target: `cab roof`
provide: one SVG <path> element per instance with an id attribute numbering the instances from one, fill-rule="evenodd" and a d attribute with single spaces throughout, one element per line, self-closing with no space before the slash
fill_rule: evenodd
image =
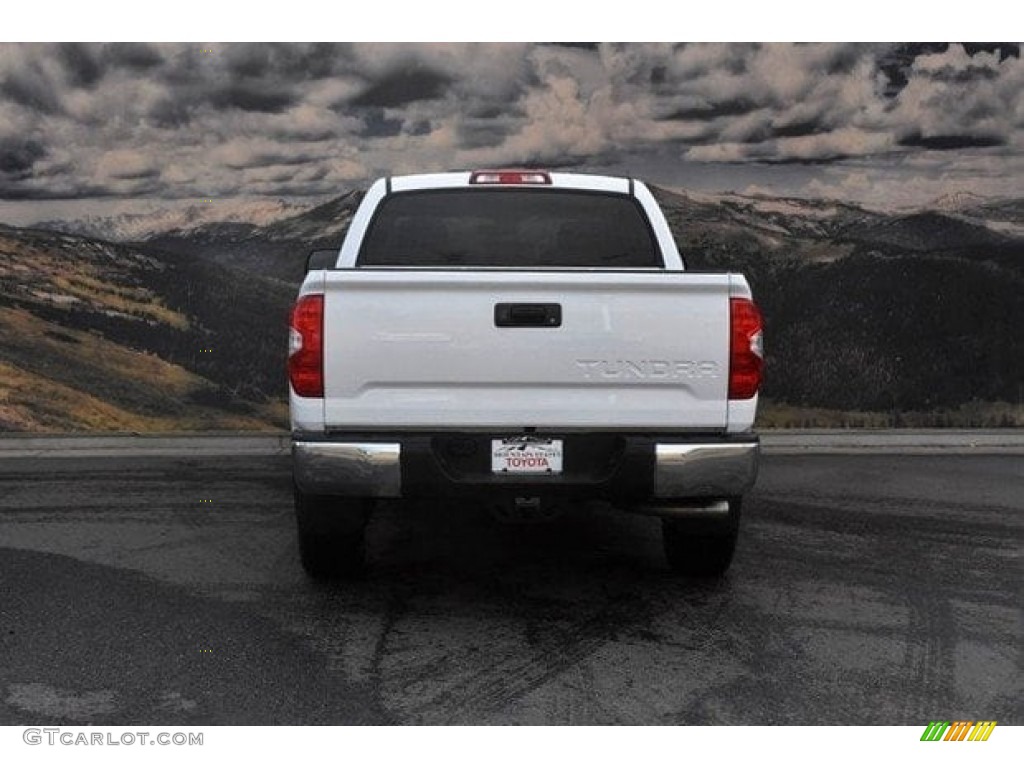
<path id="1" fill-rule="evenodd" d="M 633 179 L 601 175 L 555 172 L 533 169 L 482 169 L 480 170 L 394 176 L 385 180 L 392 192 L 414 191 L 434 189 L 467 188 L 536 188 L 563 189 L 630 194 L 633 188 Z"/>

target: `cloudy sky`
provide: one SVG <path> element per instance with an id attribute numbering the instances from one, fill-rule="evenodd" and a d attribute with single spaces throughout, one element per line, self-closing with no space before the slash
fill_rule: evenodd
<path id="1" fill-rule="evenodd" d="M 1024 166 L 1024 69 L 1018 44 L 930 45 L 558 44 L 115 44 L 0 44 L 0 220 L 47 218 L 51 213 L 156 202 L 267 196 L 288 198 L 333 195 L 383 174 L 525 164 L 630 174 L 661 184 L 694 189 L 844 198 L 881 205 L 917 205 L 954 190 L 995 196 L 1020 195 Z"/>

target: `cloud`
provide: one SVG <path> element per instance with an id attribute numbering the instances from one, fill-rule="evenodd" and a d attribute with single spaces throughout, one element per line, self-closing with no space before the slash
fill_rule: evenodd
<path id="1" fill-rule="evenodd" d="M 999 53 L 982 51 L 971 56 L 963 46 L 956 45 L 941 53 L 930 53 L 916 58 L 907 75 L 907 83 L 895 99 L 895 106 L 889 114 L 890 125 L 903 146 L 930 149 L 958 150 L 967 147 L 991 147 L 1021 143 L 1020 104 L 1021 89 L 1024 85 L 1024 64 L 1019 57 L 1001 58 Z"/>
<path id="2" fill-rule="evenodd" d="M 446 74 L 422 65 L 411 64 L 394 70 L 385 74 L 352 99 L 349 104 L 358 107 L 397 107 L 418 101 L 435 99 L 442 96 L 452 81 Z"/>
<path id="3" fill-rule="evenodd" d="M 338 115 L 333 110 L 308 103 L 300 103 L 280 113 L 266 117 L 261 128 L 263 137 L 282 142 L 301 141 L 321 142 L 346 137 L 363 129 L 363 122 L 354 116 L 348 117 Z"/>
<path id="4" fill-rule="evenodd" d="M 57 46 L 57 56 L 64 68 L 67 80 L 73 87 L 91 88 L 104 76 L 105 67 L 95 47 L 82 43 L 62 43 Z"/>
<path id="5" fill-rule="evenodd" d="M 907 147 L 918 147 L 937 150 L 957 150 L 975 147 L 987 147 L 1000 146 L 1006 143 L 1005 139 L 998 136 L 988 135 L 953 134 L 924 136 L 919 133 L 912 133 L 904 136 L 899 140 L 899 145 Z"/>
<path id="6" fill-rule="evenodd" d="M 383 109 L 378 109 L 367 110 L 363 117 L 363 125 L 358 135 L 365 137 L 382 137 L 395 136 L 402 133 L 403 121 L 400 117 L 388 117 Z"/>
<path id="7" fill-rule="evenodd" d="M 194 113 L 195 105 L 190 102 L 177 99 L 170 95 L 153 102 L 151 106 L 140 116 L 141 119 L 148 120 L 155 126 L 161 129 L 173 130 L 181 128 L 190 122 Z"/>
<path id="8" fill-rule="evenodd" d="M 1004 158 L 987 169 L 989 185 L 1001 188 L 1012 158 L 1024 148 L 1024 68 L 1015 45 L 735 44 L 202 44 L 112 44 L 0 44 L 0 195 L 20 198 L 128 194 L 174 197 L 246 194 L 325 194 L 380 174 L 513 164 L 593 168 L 650 168 L 657 174 L 737 179 L 737 172 L 717 173 L 726 166 L 748 170 L 749 182 L 765 183 L 757 169 L 775 168 L 779 178 L 806 180 L 811 173 L 824 186 L 856 193 L 825 174 L 828 169 L 861 172 L 862 163 L 937 178 L 939 165 L 967 175 L 981 157 Z"/>
<path id="9" fill-rule="evenodd" d="M 683 121 L 696 120 L 711 120 L 722 117 L 729 117 L 747 114 L 759 108 L 754 102 L 741 97 L 713 102 L 701 100 L 695 102 L 685 103 L 677 109 L 659 117 L 664 120 L 679 120 Z"/>
<path id="10" fill-rule="evenodd" d="M 304 144 L 294 143 L 283 144 L 261 138 L 236 138 L 218 147 L 210 153 L 210 159 L 232 170 L 282 165 L 297 165 L 314 163 L 324 157 L 308 147 L 316 147 L 317 143 L 308 143 Z"/>
<path id="11" fill-rule="evenodd" d="M 131 70 L 144 72 L 157 67 L 164 63 L 163 57 L 157 48 L 146 43 L 113 43 L 105 46 L 103 53 L 104 59 L 114 67 L 123 67 Z"/>
<path id="12" fill-rule="evenodd" d="M 5 139 L 0 141 L 0 172 L 9 180 L 19 180 L 27 177 L 37 161 L 45 156 L 47 150 L 38 142 L 31 139 Z"/>
<path id="13" fill-rule="evenodd" d="M 96 165 L 96 174 L 103 180 L 129 180 L 150 178 L 160 175 L 160 170 L 154 157 L 135 150 L 111 150 L 100 157 Z"/>
<path id="14" fill-rule="evenodd" d="M 208 97 L 209 102 L 215 109 L 235 108 L 247 111 L 277 113 L 296 103 L 298 98 L 295 93 L 286 88 L 263 85 L 257 82 L 240 81 L 229 84 L 210 93 Z"/>
<path id="15" fill-rule="evenodd" d="M 0 59 L 0 96 L 14 103 L 35 111 L 43 115 L 55 114 L 61 111 L 60 96 L 61 86 L 55 75 L 53 61 L 40 61 L 33 53 L 35 46 L 20 51 L 9 44 L 2 46 L 4 55 Z"/>

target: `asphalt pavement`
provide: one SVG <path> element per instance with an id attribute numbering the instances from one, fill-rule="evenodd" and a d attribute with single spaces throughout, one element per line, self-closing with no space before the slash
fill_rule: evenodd
<path id="1" fill-rule="evenodd" d="M 1001 724 L 1024 724 L 1022 557 L 1024 549 L 1024 440 L 1013 433 L 923 434 L 888 442 L 877 432 L 847 446 L 826 433 L 769 436 L 758 485 L 745 504 L 739 549 L 727 578 L 711 583 L 676 577 L 664 564 L 658 521 L 591 504 L 547 525 L 509 525 L 472 506 L 383 504 L 368 529 L 369 573 L 360 582 L 323 586 L 308 582 L 299 567 L 293 528 L 287 443 L 278 436 L 175 438 L 16 438 L 0 440 L 0 724 L 176 725 L 305 723 L 488 724 L 922 724 L 938 719 L 996 720 Z"/>

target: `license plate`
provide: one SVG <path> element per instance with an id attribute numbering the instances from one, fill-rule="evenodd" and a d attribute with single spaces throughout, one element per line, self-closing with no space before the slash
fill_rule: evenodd
<path id="1" fill-rule="evenodd" d="M 529 436 L 525 437 L 492 440 L 492 472 L 503 474 L 556 474 L 562 472 L 563 460 L 563 440 L 557 439 L 537 438 Z"/>

